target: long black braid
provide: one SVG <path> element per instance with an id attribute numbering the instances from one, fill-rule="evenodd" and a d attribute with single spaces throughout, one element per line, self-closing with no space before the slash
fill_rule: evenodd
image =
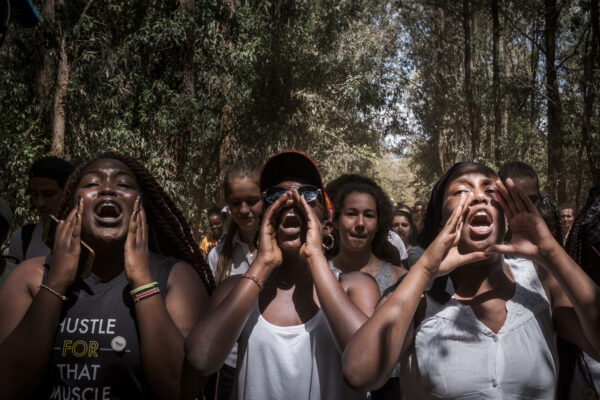
<path id="1" fill-rule="evenodd" d="M 600 251 L 600 184 L 590 189 L 586 204 L 574 221 L 568 236 L 565 248 L 573 260 L 594 280 L 596 284 L 600 284 L 600 268 L 592 262 L 587 262 L 593 251 L 592 246 L 596 246 Z M 558 391 L 559 399 L 569 395 L 575 365 L 578 364 L 589 387 L 593 389 L 596 399 L 600 398 L 597 392 L 588 367 L 581 351 L 573 345 L 563 340 L 558 342 L 558 347 L 561 366 L 558 383 Z"/>
<path id="2" fill-rule="evenodd" d="M 569 254 L 586 273 L 595 280 L 597 284 L 600 284 L 600 274 L 597 270 L 599 266 L 595 266 L 596 270 L 593 269 L 594 265 L 587 265 L 586 261 L 592 246 L 600 244 L 600 184 L 589 190 L 588 198 L 585 206 L 577 216 L 574 221 L 568 236 L 566 245 L 566 249 Z"/>
<path id="3" fill-rule="evenodd" d="M 197 244 L 193 238 L 191 229 L 186 219 L 173 201 L 144 166 L 132 157 L 114 152 L 108 152 L 76 169 L 69 178 L 66 184 L 59 213 L 59 218 L 64 219 L 72 209 L 74 205 L 74 196 L 82 176 L 82 172 L 93 162 L 100 159 L 114 159 L 122 162 L 130 168 L 134 174 L 144 196 L 144 208 L 146 212 L 149 230 L 149 247 L 151 251 L 161 254 L 175 257 L 187 262 L 197 270 L 209 294 L 211 293 L 215 286 L 213 275 L 205 261 Z"/>

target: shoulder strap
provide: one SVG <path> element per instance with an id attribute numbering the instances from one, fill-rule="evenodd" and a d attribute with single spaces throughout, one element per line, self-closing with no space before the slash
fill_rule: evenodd
<path id="1" fill-rule="evenodd" d="M 21 231 L 22 247 L 23 255 L 23 259 L 26 259 L 26 253 L 29 246 L 31 242 L 34 229 L 35 229 L 36 224 L 28 224 L 24 226 L 23 226 Z"/>

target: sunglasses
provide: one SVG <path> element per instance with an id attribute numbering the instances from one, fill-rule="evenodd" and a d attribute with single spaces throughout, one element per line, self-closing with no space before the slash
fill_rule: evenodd
<path id="1" fill-rule="evenodd" d="M 287 189 L 282 187 L 275 186 L 267 189 L 262 193 L 264 201 L 267 206 L 274 203 L 282 196 L 292 189 L 296 189 L 300 195 L 304 197 L 304 198 L 308 203 L 313 202 L 318 198 L 322 190 L 312 185 L 302 185 L 302 186 L 290 188 Z"/>

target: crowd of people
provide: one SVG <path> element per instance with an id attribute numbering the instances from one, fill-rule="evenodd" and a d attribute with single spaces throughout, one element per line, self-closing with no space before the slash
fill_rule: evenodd
<path id="1" fill-rule="evenodd" d="M 207 235 L 197 239 L 182 212 L 140 161 L 111 151 L 77 167 L 58 157 L 42 157 L 30 167 L 28 193 L 39 222 L 14 229 L 14 214 L 8 203 L 0 198 L 0 242 L 6 243 L 0 263 L 0 399 L 258 399 L 599 399 L 600 383 L 600 186 L 592 187 L 583 210 L 556 203 L 541 191 L 535 169 L 520 161 L 506 163 L 498 171 L 474 162 L 455 163 L 436 183 L 427 202 L 417 200 L 413 206 L 392 203 L 387 193 L 371 178 L 347 173 L 325 183 L 314 160 L 299 151 L 284 151 L 259 164 L 250 160 L 239 160 L 226 171 L 221 189 L 224 203 L 206 210 Z"/>

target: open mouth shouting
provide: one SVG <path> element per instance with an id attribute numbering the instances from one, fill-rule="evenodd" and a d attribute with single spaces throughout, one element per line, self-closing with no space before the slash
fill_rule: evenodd
<path id="1" fill-rule="evenodd" d="M 279 225 L 278 230 L 280 234 L 287 238 L 298 236 L 301 232 L 302 228 L 304 224 L 303 219 L 299 214 L 298 210 L 293 207 L 283 211 L 280 217 L 280 221 Z"/>
<path id="2" fill-rule="evenodd" d="M 123 214 L 122 209 L 115 201 L 108 199 L 106 200 L 102 200 L 98 202 L 94 209 L 94 217 L 97 224 L 101 226 L 108 227 L 113 227 L 118 226 L 121 222 L 123 218 Z"/>
<path id="3" fill-rule="evenodd" d="M 477 240 L 478 239 L 480 240 L 488 237 L 492 231 L 494 225 L 492 217 L 489 212 L 486 208 L 478 208 L 468 215 L 467 222 L 468 228 L 472 238 Z"/>

